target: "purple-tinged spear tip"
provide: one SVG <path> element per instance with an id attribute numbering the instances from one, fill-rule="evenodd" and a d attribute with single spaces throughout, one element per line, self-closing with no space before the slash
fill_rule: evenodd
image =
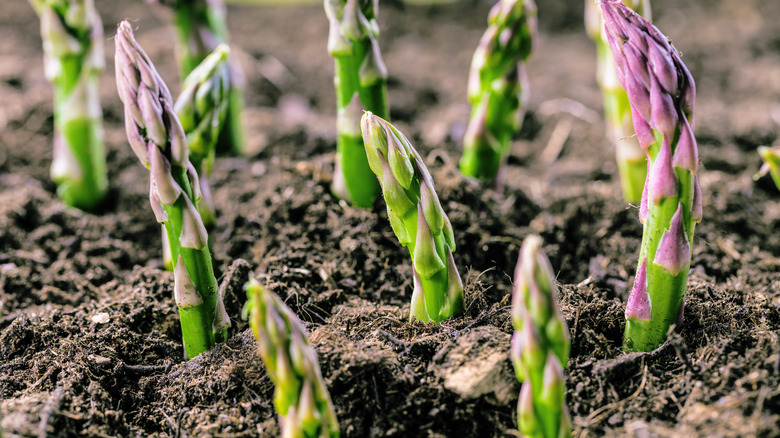
<path id="1" fill-rule="evenodd" d="M 690 264 L 690 245 L 683 224 L 683 205 L 680 203 L 670 223 L 670 229 L 665 231 L 658 246 L 654 260 L 654 264 L 658 265 L 673 275 L 676 276 Z"/>
<path id="2" fill-rule="evenodd" d="M 625 312 L 626 319 L 641 320 L 650 320 L 651 314 L 651 303 L 649 295 L 647 291 L 647 280 L 646 257 L 642 262 L 637 272 L 632 290 L 629 295 Z"/>

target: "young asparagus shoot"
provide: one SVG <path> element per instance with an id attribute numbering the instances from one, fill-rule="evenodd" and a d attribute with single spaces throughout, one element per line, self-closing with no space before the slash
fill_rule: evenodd
<path id="1" fill-rule="evenodd" d="M 338 423 L 328 390 L 323 379 L 315 351 L 310 343 L 304 326 L 291 310 L 274 294 L 266 289 L 252 277 L 245 287 L 248 300 L 244 311 L 249 320 L 258 344 L 260 355 L 268 373 L 275 385 L 274 406 L 280 417 L 280 425 L 283 437 L 320 438 L 326 437 L 335 438 L 340 436 Z"/>
<path id="2" fill-rule="evenodd" d="M 360 117 L 364 109 L 385 118 L 389 116 L 386 87 L 387 73 L 377 41 L 379 30 L 376 20 L 378 0 L 324 0 L 325 11 L 330 23 L 328 49 L 335 62 L 335 84 L 337 100 L 337 153 L 332 188 L 332 192 L 338 197 L 357 207 L 371 208 L 380 192 L 380 188 L 369 166 L 360 132 Z"/>
<path id="3" fill-rule="evenodd" d="M 518 423 L 520 432 L 525 436 L 533 438 L 558 438 L 571 436 L 571 422 L 565 399 L 566 392 L 563 371 L 569 359 L 570 341 L 568 329 L 558 310 L 557 296 L 558 292 L 549 260 L 542 250 L 542 239 L 536 235 L 529 235 L 523 243 L 515 270 L 512 300 L 512 322 L 515 329 L 511 345 L 511 356 L 517 378 L 522 384 L 518 405 Z"/>
<path id="4" fill-rule="evenodd" d="M 463 313 L 463 285 L 453 258 L 455 244 L 452 226 L 442 207 L 434 188 L 433 179 L 421 157 L 404 135 L 388 122 L 367 111 L 363 116 L 361 124 L 363 138 L 370 168 L 379 180 L 386 203 L 388 217 L 393 230 L 402 245 L 407 247 L 412 258 L 414 282 L 410 317 L 426 322 L 438 323 L 445 319 Z"/>
<path id="5" fill-rule="evenodd" d="M 174 109 L 183 127 L 188 143 L 190 161 L 198 172 L 200 185 L 201 197 L 198 208 L 207 231 L 212 231 L 216 224 L 216 208 L 208 181 L 214 162 L 218 137 L 224 125 L 229 99 L 229 67 L 227 63 L 230 48 L 225 44 L 220 44 L 204 61 L 189 74 L 184 82 L 182 92 L 174 105 Z M 174 266 L 165 228 L 162 227 L 163 259 L 166 270 L 172 271 Z"/>
<path id="6" fill-rule="evenodd" d="M 607 127 L 607 136 L 615 143 L 616 158 L 624 199 L 628 202 L 637 203 L 641 201 L 647 170 L 647 160 L 634 131 L 631 110 L 627 93 L 618 80 L 613 56 L 608 44 L 601 12 L 594 0 L 585 0 L 585 23 L 588 34 L 595 43 L 597 50 L 597 79 L 603 94 L 605 116 Z M 650 0 L 623 0 L 623 3 L 637 11 L 647 20 L 651 19 Z"/>
<path id="7" fill-rule="evenodd" d="M 57 184 L 57 193 L 65 204 L 86 210 L 93 209 L 104 197 L 108 188 L 98 77 L 104 65 L 103 37 L 102 24 L 93 0 L 29 0 L 40 17 L 44 56 L 45 75 L 54 85 L 54 128 L 53 159 L 50 171 L 52 179 Z"/>
<path id="8" fill-rule="evenodd" d="M 776 146 L 770 147 L 762 146 L 758 148 L 758 154 L 763 158 L 764 163 L 756 176 L 756 178 L 760 177 L 768 173 L 770 173 L 776 185 L 780 190 L 780 146 Z"/>
<path id="9" fill-rule="evenodd" d="M 117 88 L 124 106 L 126 134 L 130 145 L 142 164 L 150 170 L 150 204 L 157 220 L 165 226 L 174 265 L 175 297 L 180 316 L 186 358 L 194 357 L 226 338 L 230 322 L 218 292 L 209 251 L 207 232 L 196 206 L 201 195 L 197 172 L 189 160 L 186 137 L 179 121 L 171 106 L 172 102 L 170 91 L 157 72 L 149 57 L 135 40 L 131 26 L 126 20 L 119 25 L 115 39 L 116 51 L 115 57 Z"/>
<path id="10" fill-rule="evenodd" d="M 468 82 L 468 98 L 472 105 L 470 121 L 464 137 L 464 149 L 460 164 L 461 173 L 488 182 L 496 181 L 510 148 L 512 138 L 521 128 L 529 88 L 525 68 L 525 64 L 531 52 L 536 33 L 536 6 L 533 0 L 500 0 L 490 11 L 487 30 L 483 35 L 473 57 Z"/>
<path id="11" fill-rule="evenodd" d="M 630 351 L 651 351 L 663 342 L 671 325 L 682 322 L 683 304 L 691 258 L 691 244 L 696 223 L 702 219 L 702 197 L 697 175 L 698 159 L 697 143 L 693 133 L 695 89 L 693 78 L 669 40 L 653 25 L 618 0 L 601 0 L 601 7 L 605 22 L 606 35 L 614 56 L 618 79 L 626 90 L 632 108 L 633 122 L 639 143 L 648 159 L 648 172 L 638 216 L 644 227 L 637 272 L 627 303 L 624 349 Z"/>
<path id="12" fill-rule="evenodd" d="M 228 43 L 229 38 L 226 19 L 226 8 L 223 0 L 148 0 L 163 4 L 171 4 L 174 12 L 174 21 L 177 37 L 177 54 L 179 63 L 181 78 L 185 78 L 211 53 L 222 43 Z M 229 68 L 229 88 L 227 100 L 228 106 L 225 121 L 220 130 L 217 145 L 217 153 L 239 155 L 243 153 L 245 142 L 245 134 L 242 117 L 244 104 L 243 93 L 246 80 L 238 59 L 231 55 L 228 60 Z"/>

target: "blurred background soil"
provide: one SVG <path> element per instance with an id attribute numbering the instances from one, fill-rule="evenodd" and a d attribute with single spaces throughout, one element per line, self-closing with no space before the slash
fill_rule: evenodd
<path id="1" fill-rule="evenodd" d="M 234 323 L 230 341 L 188 362 L 183 361 L 177 314 L 172 296 L 172 275 L 161 270 L 159 231 L 148 202 L 148 175 L 127 146 L 114 82 L 112 37 L 118 20 L 130 19 L 138 39 L 176 95 L 179 89 L 169 17 L 141 1 L 96 1 L 105 25 L 107 66 L 101 84 L 111 187 L 109 199 L 95 215 L 63 207 L 48 176 L 52 138 L 52 88 L 44 77 L 38 19 L 25 0 L 5 0 L 0 9 L 0 429 L 7 436 L 279 436 L 272 404 L 273 389 L 240 311 L 244 301 L 242 286 L 251 271 L 289 304 L 309 328 L 345 436 L 457 437 L 514 436 L 517 385 L 509 363 L 509 293 L 519 246 L 529 232 L 541 234 L 561 286 L 560 302 L 572 336 L 572 356 L 566 371 L 568 399 L 576 436 L 780 436 L 780 194 L 768 178 L 752 179 L 761 163 L 755 147 L 776 143 L 780 113 L 780 3 L 775 0 L 654 0 L 654 21 L 672 40 L 697 81 L 696 132 L 700 148 L 704 217 L 695 234 L 684 327 L 655 353 L 627 355 L 621 352 L 624 302 L 634 273 L 641 233 L 636 206 L 623 203 L 611 143 L 604 140 L 601 95 L 595 81 L 595 49 L 584 33 L 580 0 L 539 1 L 540 35 L 528 67 L 532 95 L 523 129 L 513 144 L 502 195 L 461 177 L 456 168 L 469 111 L 465 93 L 470 58 L 484 29 L 490 2 L 469 0 L 437 5 L 380 1 L 381 44 L 388 70 L 391 117 L 422 153 L 436 180 L 438 193 L 456 231 L 456 261 L 466 284 L 466 314 L 435 326 L 407 322 L 412 285 L 410 261 L 393 236 L 381 200 L 371 212 L 351 208 L 329 194 L 336 138 L 332 62 L 326 52 L 327 24 L 321 4 L 230 5 L 229 30 L 248 77 L 246 118 L 249 143 L 246 156 L 218 159 L 212 180 L 220 216 L 215 236 L 215 263 Z"/>

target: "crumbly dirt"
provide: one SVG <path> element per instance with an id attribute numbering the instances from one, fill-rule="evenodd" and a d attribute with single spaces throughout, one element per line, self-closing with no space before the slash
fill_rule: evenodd
<path id="1" fill-rule="evenodd" d="M 774 0 L 654 0 L 654 21 L 673 39 L 697 81 L 696 132 L 700 147 L 704 218 L 696 231 L 683 328 L 655 352 L 629 355 L 621 352 L 624 301 L 632 281 L 641 234 L 636 207 L 622 202 L 612 149 L 604 137 L 601 97 L 594 78 L 596 50 L 584 34 L 580 1 L 539 1 L 540 36 L 529 66 L 531 98 L 523 130 L 514 142 L 502 194 L 460 177 L 456 165 L 469 109 L 465 95 L 469 61 L 485 25 L 489 1 L 469 0 L 438 6 L 381 2 L 381 43 L 390 75 L 391 117 L 425 156 L 456 232 L 456 260 L 466 283 L 466 313 L 436 326 L 407 322 L 412 284 L 410 262 L 392 234 L 381 200 L 369 212 L 348 207 L 329 193 L 335 146 L 335 98 L 332 86 L 332 63 L 326 52 L 327 24 L 320 5 L 230 6 L 230 28 L 248 77 L 246 117 L 249 143 L 246 157 L 219 158 L 212 181 L 220 215 L 214 235 L 215 264 L 234 323 L 229 341 L 190 361 L 184 361 L 170 274 L 161 270 L 159 230 L 148 203 L 148 177 L 126 143 L 113 75 L 113 34 L 117 21 L 130 18 L 142 43 L 176 94 L 178 89 L 169 18 L 142 2 L 97 1 L 106 29 L 107 66 L 101 84 L 111 186 L 110 197 L 94 215 L 66 208 L 57 199 L 48 176 L 52 138 L 51 88 L 44 77 L 37 17 L 24 0 L 8 0 L 0 13 L 0 420 L 3 436 L 279 436 L 270 382 L 240 312 L 244 301 L 242 286 L 251 271 L 282 297 L 307 325 L 336 408 L 343 436 L 456 437 L 516 436 L 515 403 L 518 388 L 508 358 L 511 277 L 521 241 L 530 232 L 541 234 L 561 286 L 560 303 L 572 335 L 572 354 L 566 371 L 568 399 L 576 436 L 671 436 L 728 437 L 779 436 L 780 412 L 780 194 L 768 178 L 752 180 L 760 162 L 755 147 L 776 142 L 780 103 L 780 3 Z"/>

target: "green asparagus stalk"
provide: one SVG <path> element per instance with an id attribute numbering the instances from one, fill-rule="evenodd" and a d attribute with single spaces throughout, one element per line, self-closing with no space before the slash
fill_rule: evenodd
<path id="1" fill-rule="evenodd" d="M 435 191 L 432 177 L 419 154 L 403 134 L 388 122 L 366 111 L 361 122 L 361 129 L 370 168 L 379 180 L 386 203 L 389 221 L 400 243 L 408 248 L 413 263 L 414 283 L 410 317 L 426 322 L 438 323 L 445 319 L 463 312 L 463 285 L 452 254 L 455 249 L 455 244 L 452 226 L 442 207 Z"/>
<path id="2" fill-rule="evenodd" d="M 631 351 L 651 351 L 663 342 L 671 325 L 682 323 L 683 301 L 691 258 L 691 244 L 696 223 L 702 219 L 702 197 L 697 175 L 698 155 L 696 140 L 693 133 L 695 86 L 692 76 L 677 51 L 657 28 L 618 0 L 602 0 L 601 7 L 604 17 L 607 38 L 615 58 L 618 78 L 626 90 L 632 109 L 632 117 L 638 140 L 648 159 L 648 173 L 638 216 L 644 227 L 637 272 L 627 304 L 624 349 Z"/>
<path id="3" fill-rule="evenodd" d="M 780 146 L 769 147 L 763 146 L 758 148 L 758 152 L 762 158 L 764 162 L 756 177 L 764 176 L 766 173 L 770 173 L 778 189 L 780 189 Z"/>
<path id="4" fill-rule="evenodd" d="M 542 241 L 539 236 L 531 235 L 524 240 L 514 274 L 514 285 L 512 299 L 512 320 L 515 331 L 512 339 L 511 356 L 517 378 L 522 384 L 518 405 L 518 422 L 520 433 L 531 438 L 559 438 L 571 436 L 571 422 L 565 399 L 566 391 L 563 370 L 569 360 L 570 340 L 568 329 L 558 310 L 557 299 L 558 292 L 549 260 L 542 250 Z"/>
<path id="5" fill-rule="evenodd" d="M 229 68 L 227 64 L 229 49 L 227 45 L 221 43 L 199 66 L 188 75 L 184 82 L 182 93 L 174 105 L 174 109 L 183 127 L 188 143 L 190 161 L 198 172 L 200 185 L 201 197 L 198 208 L 207 231 L 211 231 L 216 225 L 216 208 L 208 181 L 213 167 L 218 136 L 223 126 L 228 106 L 229 82 Z M 167 270 L 172 271 L 174 266 L 166 231 L 163 225 L 163 261 Z"/>
<path id="6" fill-rule="evenodd" d="M 602 15 L 594 0 L 585 0 L 585 24 L 589 35 L 596 44 L 598 60 L 597 69 L 597 79 L 603 93 L 605 117 L 607 124 L 608 137 L 615 143 L 616 159 L 621 180 L 623 196 L 627 202 L 637 203 L 641 201 L 645 179 L 647 174 L 647 161 L 644 153 L 634 132 L 630 104 L 626 92 L 618 80 L 616 72 L 614 59 L 605 34 Z M 639 12 L 647 20 L 651 20 L 650 4 L 649 0 L 623 0 L 624 4 Z"/>
<path id="7" fill-rule="evenodd" d="M 228 59 L 230 51 L 226 44 L 221 44 L 197 66 L 184 80 L 182 92 L 174 105 L 174 109 L 181 123 L 187 138 L 190 161 L 198 172 L 202 197 L 198 206 L 205 226 L 210 231 L 216 224 L 216 212 L 208 180 L 212 171 L 218 138 L 223 127 L 229 106 L 230 81 Z"/>
<path id="8" fill-rule="evenodd" d="M 280 417 L 282 437 L 319 438 L 327 437 L 336 438 L 341 435 L 333 406 L 319 366 L 315 350 L 311 346 L 304 326 L 291 310 L 274 294 L 265 289 L 252 277 L 245 287 L 248 299 L 244 314 L 249 316 L 250 325 L 258 342 L 259 352 L 268 373 L 275 385 L 274 406 Z"/>
<path id="9" fill-rule="evenodd" d="M 335 61 L 336 71 L 334 81 L 337 97 L 337 153 L 332 188 L 332 192 L 338 197 L 358 207 L 367 208 L 371 207 L 380 193 L 380 188 L 369 167 L 360 132 L 360 117 L 364 109 L 375 113 L 384 119 L 389 117 L 386 87 L 387 73 L 377 41 L 379 30 L 376 20 L 378 0 L 324 0 L 325 11 L 330 23 L 328 50 Z"/>
<path id="10" fill-rule="evenodd" d="M 464 149 L 460 164 L 460 170 L 465 175 L 488 182 L 496 181 L 510 148 L 512 138 L 521 128 L 528 91 L 528 82 L 524 64 L 530 55 L 536 32 L 536 4 L 531 0 L 500 0 L 490 11 L 487 28 L 473 57 L 468 84 L 468 98 L 472 105 L 471 118 L 464 137 Z"/>
<path id="11" fill-rule="evenodd" d="M 53 159 L 50 171 L 52 179 L 57 184 L 57 193 L 65 204 L 87 210 L 92 209 L 103 199 L 108 189 L 102 122 L 102 112 L 99 100 L 98 76 L 104 65 L 102 23 L 92 0 L 29 0 L 40 17 L 44 54 L 44 64 L 46 76 L 54 85 L 54 138 Z"/>
<path id="12" fill-rule="evenodd" d="M 223 0 L 146 0 L 151 2 L 171 4 L 174 12 L 174 21 L 177 37 L 177 55 L 179 63 L 181 78 L 185 78 L 211 53 L 222 43 L 227 43 L 229 38 L 226 17 L 226 8 Z M 242 117 L 244 103 L 243 96 L 245 77 L 238 60 L 235 56 L 230 56 L 228 60 L 230 70 L 229 79 L 228 106 L 224 124 L 220 130 L 217 146 L 217 153 L 222 154 L 231 153 L 237 155 L 244 153 L 245 135 Z"/>
<path id="13" fill-rule="evenodd" d="M 218 292 L 208 245 L 208 234 L 196 206 L 200 197 L 200 187 L 196 170 L 189 160 L 186 137 L 179 121 L 171 106 L 172 99 L 170 92 L 147 55 L 136 41 L 129 23 L 124 20 L 119 26 L 115 40 L 116 50 L 115 56 L 117 88 L 125 110 L 125 126 L 129 143 L 139 159 L 150 171 L 150 202 L 157 220 L 165 226 L 174 263 L 175 297 L 180 316 L 185 354 L 187 358 L 192 358 L 225 339 L 230 322 Z"/>

